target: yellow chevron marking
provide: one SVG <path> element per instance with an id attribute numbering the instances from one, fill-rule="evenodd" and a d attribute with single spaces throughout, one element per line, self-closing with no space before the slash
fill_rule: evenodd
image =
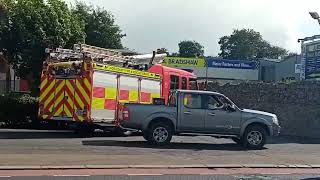
<path id="1" fill-rule="evenodd" d="M 82 110 L 84 108 L 84 104 L 78 94 L 76 93 L 75 99 L 81 108 Z"/>
<path id="2" fill-rule="evenodd" d="M 54 85 L 55 84 L 53 80 L 51 83 L 50 81 L 50 84 L 40 96 L 40 97 L 39 101 L 43 101 L 43 100 L 49 92 L 54 86 Z"/>
<path id="3" fill-rule="evenodd" d="M 89 100 L 90 98 L 81 85 L 77 80 L 77 87 L 79 90 L 81 94 L 82 96 L 83 94 L 83 96 L 86 101 L 86 103 L 89 103 Z"/>
<path id="4" fill-rule="evenodd" d="M 91 85 L 87 78 L 85 78 L 84 81 L 84 83 L 88 90 L 91 90 Z"/>
<path id="5" fill-rule="evenodd" d="M 45 78 L 44 81 L 41 82 L 40 89 L 43 89 L 46 84 L 47 84 L 48 80 L 48 78 Z"/>
<path id="6" fill-rule="evenodd" d="M 61 114 L 63 111 L 63 106 L 59 106 L 61 107 L 57 110 L 56 111 L 54 115 L 57 116 L 61 115 Z"/>

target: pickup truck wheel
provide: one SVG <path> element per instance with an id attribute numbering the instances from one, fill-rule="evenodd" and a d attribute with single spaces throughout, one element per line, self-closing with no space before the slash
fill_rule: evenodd
<path id="1" fill-rule="evenodd" d="M 250 149 L 254 149 L 258 150 L 262 149 L 266 142 L 267 134 L 266 130 L 263 127 L 259 126 L 249 126 L 245 131 L 244 135 L 242 139 L 243 139 L 243 144 L 246 148 Z"/>
<path id="2" fill-rule="evenodd" d="M 146 135 L 147 140 L 152 144 L 158 145 L 162 145 L 167 144 L 171 141 L 172 137 L 172 130 L 171 126 L 168 125 L 164 123 L 161 122 L 157 123 L 151 124 L 150 128 L 147 134 Z"/>

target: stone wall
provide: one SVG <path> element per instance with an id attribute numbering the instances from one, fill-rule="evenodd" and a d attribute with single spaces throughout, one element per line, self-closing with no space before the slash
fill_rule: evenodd
<path id="1" fill-rule="evenodd" d="M 238 105 L 243 108 L 247 108 L 265 111 L 277 114 L 282 130 L 282 135 L 288 135 L 308 137 L 316 137 L 320 138 L 320 82 L 298 82 L 287 84 L 279 83 L 241 83 L 236 85 L 226 84 L 221 86 L 216 83 L 209 83 L 208 88 L 210 90 L 219 92 L 224 94 L 234 101 Z"/>

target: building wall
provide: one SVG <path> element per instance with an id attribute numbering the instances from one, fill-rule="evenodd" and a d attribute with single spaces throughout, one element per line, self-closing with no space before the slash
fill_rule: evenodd
<path id="1" fill-rule="evenodd" d="M 253 82 L 236 84 L 226 84 L 222 86 L 216 83 L 209 83 L 209 90 L 220 92 L 226 95 L 242 108 L 254 109 L 274 113 L 278 116 L 281 127 L 281 134 L 284 135 L 303 136 L 308 137 L 320 137 L 320 82 L 315 82 L 301 81 L 287 84 L 283 83 L 257 83 Z"/>
<path id="2" fill-rule="evenodd" d="M 259 70 L 257 69 L 253 70 L 245 69 L 241 69 L 221 68 L 214 68 L 210 67 L 208 68 L 192 68 L 192 69 L 197 76 L 197 77 L 202 78 L 206 78 L 206 71 L 207 69 L 207 74 L 209 79 L 219 79 L 238 80 L 258 80 Z"/>
<path id="3" fill-rule="evenodd" d="M 300 73 L 295 73 L 295 64 L 300 64 L 300 56 L 292 56 L 276 64 L 275 69 L 275 81 L 281 81 L 286 79 L 287 78 L 294 78 L 295 80 L 299 80 L 300 78 Z"/>

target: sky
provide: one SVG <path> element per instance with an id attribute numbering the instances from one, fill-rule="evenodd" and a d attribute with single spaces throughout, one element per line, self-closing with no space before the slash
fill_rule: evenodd
<path id="1" fill-rule="evenodd" d="M 80 0 L 92 5 L 98 6 L 110 11 L 114 16 L 116 22 L 127 36 L 123 38 L 122 42 L 125 47 L 143 53 L 148 53 L 158 48 L 166 48 L 171 52 L 178 52 L 178 43 L 183 40 L 194 40 L 205 46 L 205 55 L 209 56 L 217 56 L 219 52 L 219 46 L 218 42 L 220 37 L 231 34 L 234 29 L 251 28 L 261 33 L 264 39 L 275 45 L 285 48 L 292 52 L 300 53 L 300 46 L 297 42 L 298 38 L 320 34 L 320 25 L 309 14 L 310 11 L 316 11 L 320 13 L 320 0 Z M 74 3 L 75 0 L 66 0 L 67 3 Z"/>

